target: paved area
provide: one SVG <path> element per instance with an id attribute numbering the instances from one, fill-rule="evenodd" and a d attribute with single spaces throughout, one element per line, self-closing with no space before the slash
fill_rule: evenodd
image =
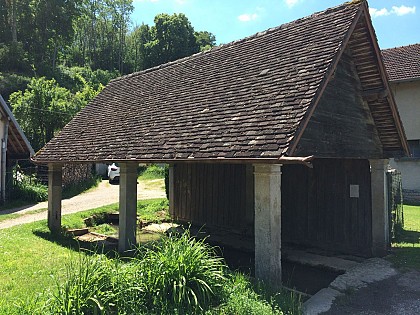
<path id="1" fill-rule="evenodd" d="M 329 287 L 321 290 L 304 303 L 304 315 L 310 315 L 323 314 L 327 315 L 350 314 L 373 315 L 391 315 L 396 314 L 411 315 L 420 314 L 420 272 L 415 270 L 403 272 L 397 270 L 392 267 L 390 262 L 379 258 L 371 258 L 347 270 L 347 272 L 339 276 L 331 283 Z"/>
<path id="2" fill-rule="evenodd" d="M 91 209 L 118 202 L 119 196 L 119 185 L 112 185 L 107 182 L 109 181 L 102 181 L 98 186 L 98 187 L 89 191 L 62 201 L 62 214 L 69 214 Z M 11 227 L 16 225 L 28 223 L 45 219 L 47 218 L 47 202 L 42 202 L 35 205 L 2 211 L 1 210 L 0 215 L 12 213 L 23 214 L 20 217 L 13 219 L 0 222 L 0 229 Z M 163 179 L 155 179 L 157 180 L 139 181 L 137 188 L 137 196 L 139 200 L 143 199 L 162 198 L 166 197 L 163 189 L 159 188 L 164 186 Z M 27 212 L 40 211 L 39 213 L 29 213 Z"/>

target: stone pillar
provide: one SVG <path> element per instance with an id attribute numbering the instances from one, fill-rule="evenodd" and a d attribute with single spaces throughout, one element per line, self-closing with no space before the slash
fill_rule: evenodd
<path id="1" fill-rule="evenodd" d="M 256 164 L 254 169 L 255 209 L 255 277 L 274 287 L 281 287 L 281 278 L 282 274 L 281 261 L 281 165 L 261 164 Z"/>
<path id="2" fill-rule="evenodd" d="M 388 167 L 388 159 L 376 159 L 374 160 L 369 160 L 371 168 L 371 191 L 372 213 L 372 254 L 375 256 L 385 256 L 390 246 L 389 231 L 388 197 L 386 172 Z"/>
<path id="3" fill-rule="evenodd" d="M 175 214 L 174 203 L 174 166 L 175 165 L 171 164 L 169 166 L 169 176 L 168 189 L 169 207 L 169 211 L 171 218 L 174 218 Z"/>
<path id="4" fill-rule="evenodd" d="M 119 237 L 118 248 L 119 252 L 123 252 L 129 249 L 136 244 L 137 211 L 137 163 L 131 162 L 120 163 L 120 174 L 119 207 Z"/>
<path id="5" fill-rule="evenodd" d="M 48 164 L 48 226 L 51 232 L 54 233 L 60 232 L 61 228 L 61 213 L 62 191 L 62 164 Z"/>

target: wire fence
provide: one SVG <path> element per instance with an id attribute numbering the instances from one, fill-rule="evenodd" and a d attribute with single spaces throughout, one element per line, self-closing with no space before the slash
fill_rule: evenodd
<path id="1" fill-rule="evenodd" d="M 402 178 L 401 174 L 398 170 L 392 169 L 387 171 L 388 189 L 388 205 L 389 213 L 390 235 L 391 239 L 395 240 L 397 236 L 399 230 L 401 230 L 404 226 L 403 200 Z"/>

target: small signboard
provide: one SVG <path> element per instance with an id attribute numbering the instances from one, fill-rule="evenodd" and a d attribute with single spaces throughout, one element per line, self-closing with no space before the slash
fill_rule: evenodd
<path id="1" fill-rule="evenodd" d="M 359 198 L 359 185 L 350 185 L 350 197 L 353 198 Z"/>

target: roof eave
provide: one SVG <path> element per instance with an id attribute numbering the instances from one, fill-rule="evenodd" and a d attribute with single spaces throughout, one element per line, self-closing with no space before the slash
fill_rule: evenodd
<path id="1" fill-rule="evenodd" d="M 6 103 L 1 94 L 0 95 L 0 103 L 2 108 L 6 113 L 13 125 L 14 125 L 25 144 L 29 152 L 30 157 L 32 157 L 35 153 L 30 143 L 26 137 L 18 122 L 16 120 L 13 114 L 10 110 Z"/>
<path id="2" fill-rule="evenodd" d="M 410 152 L 407 140 L 404 129 L 402 123 L 396 104 L 394 96 L 391 89 L 389 85 L 389 78 L 385 66 L 379 45 L 377 41 L 367 4 L 365 3 L 363 6 L 364 16 L 369 34 L 373 40 L 372 41 L 373 46 L 375 53 L 377 57 L 379 68 L 379 72 L 386 90 L 390 91 L 389 92 L 387 97 L 391 110 L 397 130 L 401 142 L 402 148 L 406 155 L 409 156 Z"/>
<path id="3" fill-rule="evenodd" d="M 30 159 L 37 164 L 57 164 L 74 163 L 72 164 L 81 163 L 110 163 L 114 162 L 125 163 L 133 162 L 142 163 L 164 163 L 168 164 L 181 163 L 206 163 L 245 164 L 302 164 L 311 167 L 311 163 L 315 156 L 295 157 L 283 157 L 261 158 L 193 158 L 171 159 L 118 159 L 114 160 L 110 159 L 100 160 L 73 160 L 69 161 L 57 160 L 58 161 L 50 160 L 42 160 Z"/>
<path id="4" fill-rule="evenodd" d="M 414 78 L 397 79 L 395 80 L 390 79 L 389 82 L 393 84 L 394 83 L 400 83 L 415 82 L 420 81 L 420 77 L 416 77 Z"/>

